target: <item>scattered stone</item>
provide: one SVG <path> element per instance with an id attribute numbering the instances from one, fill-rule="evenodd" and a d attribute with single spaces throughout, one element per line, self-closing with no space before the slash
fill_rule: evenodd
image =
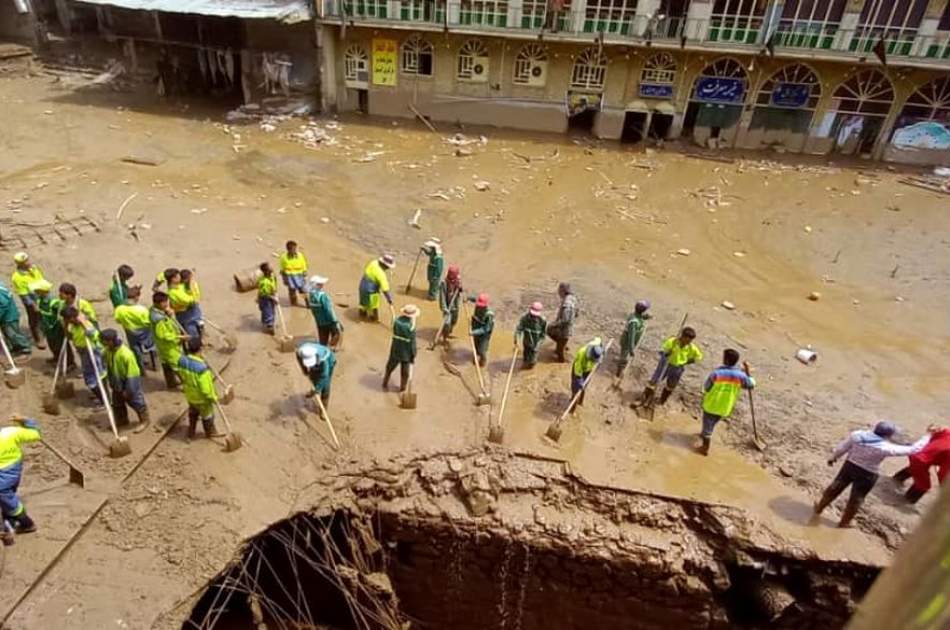
<path id="1" fill-rule="evenodd" d="M 324 224 L 329 224 L 330 222 L 330 218 L 328 217 L 321 217 L 320 222 Z"/>
<path id="2" fill-rule="evenodd" d="M 473 185 L 476 190 L 482 192 L 490 190 L 490 182 L 483 180 L 477 180 Z"/>
<path id="3" fill-rule="evenodd" d="M 724 309 L 731 310 L 729 311 L 736 309 L 735 304 L 729 301 L 723 301 L 721 304 Z"/>
<path id="4" fill-rule="evenodd" d="M 821 299 L 821 293 L 816 291 L 812 291 L 808 296 L 808 299 L 812 301 L 817 301 Z"/>
<path id="5" fill-rule="evenodd" d="M 905 298 L 901 296 L 896 296 L 895 299 L 896 302 L 904 302 L 905 300 Z"/>
<path id="6" fill-rule="evenodd" d="M 812 232 L 812 228 L 810 225 L 806 225 L 805 227 L 804 225 L 804 230 L 806 233 L 810 233 Z"/>
<path id="7" fill-rule="evenodd" d="M 737 252 L 733 252 L 733 256 L 738 258 L 742 258 L 746 256 L 746 253 L 741 251 L 735 251 Z"/>
<path id="8" fill-rule="evenodd" d="M 684 256 L 688 256 L 692 253 L 689 249 L 685 248 L 680 248 L 682 249 L 678 249 L 676 253 L 679 255 Z"/>

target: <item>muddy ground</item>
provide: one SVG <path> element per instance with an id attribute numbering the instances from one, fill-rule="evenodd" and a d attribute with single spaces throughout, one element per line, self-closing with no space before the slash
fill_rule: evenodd
<path id="1" fill-rule="evenodd" d="M 583 410 L 567 424 L 559 446 L 541 437 L 567 401 L 568 367 L 553 362 L 549 344 L 536 371 L 516 374 L 506 418 L 506 447 L 567 460 L 576 474 L 593 483 L 727 504 L 742 509 L 794 546 L 823 557 L 882 564 L 931 502 L 906 508 L 891 482 L 880 482 L 853 532 L 833 530 L 834 510 L 817 526 L 808 523 L 809 504 L 835 472 L 824 464 L 830 450 L 847 432 L 882 418 L 894 418 L 913 439 L 947 407 L 949 373 L 940 361 L 950 345 L 945 296 L 948 279 L 945 197 L 900 184 L 895 170 L 755 153 L 728 164 L 689 157 L 674 149 L 649 152 L 597 141 L 466 129 L 467 138 L 487 138 L 460 148 L 446 141 L 457 128 L 435 134 L 411 122 L 351 118 L 313 122 L 331 139 L 310 146 L 298 136 L 308 119 L 279 120 L 269 132 L 255 120 L 227 122 L 224 109 L 207 104 L 158 102 L 150 92 L 77 87 L 81 81 L 41 76 L 0 80 L 0 226 L 6 239 L 19 223 L 45 224 L 55 215 L 92 217 L 102 231 L 30 241 L 29 251 L 53 282 L 72 281 L 110 322 L 106 290 L 116 265 L 130 263 L 144 284 L 167 265 L 195 267 L 202 282 L 205 316 L 239 335 L 239 351 L 208 353 L 239 392 L 228 414 L 245 439 L 245 448 L 227 455 L 212 441 L 186 442 L 180 424 L 142 461 L 183 409 L 181 396 L 163 391 L 160 376 L 149 374 L 147 392 L 157 427 L 130 437 L 134 453 L 121 461 L 106 458 L 107 419 L 79 396 L 56 418 L 41 413 L 40 398 L 53 373 L 44 351 L 31 359 L 28 387 L 3 391 L 4 408 L 37 415 L 49 439 L 76 459 L 92 480 L 84 493 L 65 484 L 63 467 L 40 448 L 30 448 L 23 497 L 42 529 L 3 553 L 2 607 L 11 627 L 141 627 L 183 619 L 196 592 L 231 559 L 240 541 L 298 508 L 301 492 L 339 467 L 384 462 L 397 454 L 450 452 L 482 444 L 499 403 L 510 356 L 510 331 L 527 304 L 539 298 L 553 316 L 557 281 L 571 280 L 582 303 L 576 341 L 619 335 L 621 321 L 638 298 L 650 298 L 654 315 L 643 346 L 652 351 L 687 313 L 706 355 L 653 423 L 637 418 L 626 406 L 653 366 L 649 351 L 639 355 L 620 396 L 599 376 Z M 355 320 L 356 286 L 364 264 L 384 250 L 396 253 L 397 304 L 421 303 L 420 346 L 432 338 L 440 316 L 422 296 L 420 274 L 409 297 L 403 293 L 418 245 L 431 234 L 443 238 L 448 262 L 460 264 L 466 289 L 490 292 L 499 318 L 489 371 L 494 405 L 476 408 L 465 386 L 478 388 L 463 335 L 446 357 L 462 371 L 465 382 L 445 370 L 437 353 L 421 349 L 417 369 L 418 410 L 399 410 L 396 395 L 379 389 L 389 341 L 385 327 Z M 271 258 L 289 237 L 299 240 L 314 270 L 327 275 L 347 329 L 333 388 L 331 415 L 344 448 L 335 452 L 327 431 L 303 396 L 308 386 L 289 355 L 279 353 L 272 338 L 261 335 L 253 296 L 232 291 L 232 273 Z M 701 382 L 727 344 L 739 348 L 755 369 L 757 420 L 768 450 L 755 451 L 745 401 L 728 424 L 719 426 L 709 459 L 691 453 Z M 311 316 L 284 303 L 290 328 L 298 338 L 314 334 Z M 42 570 L 86 522 L 83 534 L 31 593 L 17 603 Z M 807 344 L 819 353 L 818 363 L 807 367 L 793 358 Z M 129 154 L 159 163 L 153 166 L 122 162 Z M 419 207 L 421 231 L 407 224 Z"/>

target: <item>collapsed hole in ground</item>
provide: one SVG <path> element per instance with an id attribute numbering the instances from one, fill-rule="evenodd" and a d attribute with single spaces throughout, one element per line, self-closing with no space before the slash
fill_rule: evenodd
<path id="1" fill-rule="evenodd" d="M 383 512 L 368 516 L 341 509 L 324 516 L 303 513 L 277 523 L 245 545 L 239 559 L 209 584 L 182 628 L 223 628 L 236 630 L 270 628 L 402 629 L 407 627 L 469 629 L 516 627 L 528 630 L 611 628 L 685 628 L 738 627 L 762 628 L 841 627 L 851 612 L 850 602 L 869 587 L 874 574 L 837 570 L 834 580 L 817 564 L 813 575 L 805 563 L 791 567 L 724 552 L 723 575 L 708 575 L 708 567 L 673 575 L 663 574 L 653 563 L 639 564 L 628 556 L 590 555 L 544 538 L 525 539 L 496 528 Z"/>

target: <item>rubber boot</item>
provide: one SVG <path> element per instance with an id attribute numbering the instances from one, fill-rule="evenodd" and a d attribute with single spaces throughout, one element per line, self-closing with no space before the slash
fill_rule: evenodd
<path id="1" fill-rule="evenodd" d="M 187 438 L 190 440 L 195 439 L 196 436 L 197 418 L 193 418 L 189 417 L 189 424 L 187 434 Z"/>
<path id="2" fill-rule="evenodd" d="M 400 365 L 400 386 L 399 391 L 400 393 L 405 392 L 408 384 L 409 371 L 408 364 L 404 363 Z"/>
<path id="3" fill-rule="evenodd" d="M 220 435 L 217 431 L 213 419 L 202 419 L 202 425 L 205 437 L 208 438 L 216 437 Z"/>
<path id="4" fill-rule="evenodd" d="M 3 546 L 12 546 L 15 542 L 14 527 L 5 519 L 2 524 L 2 531 L 0 531 L 0 541 L 2 541 Z"/>
<path id="5" fill-rule="evenodd" d="M 127 407 L 124 402 L 120 400 L 115 400 L 112 406 L 114 419 L 117 427 L 124 427 L 130 424 Z M 114 398 L 121 398 L 121 394 L 115 393 Z"/>
<path id="6" fill-rule="evenodd" d="M 90 391 L 90 395 L 92 403 L 96 407 L 102 407 L 109 402 L 105 400 L 101 387 L 98 387 Z"/>
<path id="7" fill-rule="evenodd" d="M 35 532 L 37 528 L 32 518 L 27 515 L 26 510 L 19 515 L 11 519 L 15 534 L 26 534 Z"/>
<path id="8" fill-rule="evenodd" d="M 166 385 L 166 389 L 170 390 L 174 390 L 178 388 L 178 377 L 174 370 L 169 365 L 162 363 L 162 369 Z"/>
<path id="9" fill-rule="evenodd" d="M 664 387 L 661 393 L 658 403 L 660 405 L 664 405 L 669 398 L 673 391 L 673 388 L 668 387 Z"/>
<path id="10" fill-rule="evenodd" d="M 702 441 L 700 445 L 696 447 L 696 451 L 700 454 L 704 456 L 708 456 L 711 442 L 711 438 L 704 437 L 700 436 Z"/>
<path id="11" fill-rule="evenodd" d="M 565 354 L 567 344 L 567 340 L 560 340 L 560 339 L 556 341 L 556 361 L 562 363 L 566 363 L 567 361 Z"/>
<path id="12" fill-rule="evenodd" d="M 913 486 L 911 486 L 906 492 L 904 496 L 907 501 L 912 504 L 915 504 L 924 496 L 925 492 L 920 490 Z"/>
<path id="13" fill-rule="evenodd" d="M 847 528 L 851 527 L 851 522 L 860 508 L 860 502 L 853 502 L 849 499 L 842 513 L 838 526 L 838 528 Z"/>
<path id="14" fill-rule="evenodd" d="M 655 387 L 652 385 L 647 385 L 644 389 L 638 400 L 631 403 L 630 407 L 635 409 L 639 407 L 648 405 L 652 401 L 655 394 Z"/>
<path id="15" fill-rule="evenodd" d="M 139 421 L 139 422 L 143 427 L 147 427 L 151 423 L 150 414 L 148 409 L 149 408 L 145 407 L 140 410 L 136 411 Z"/>
<path id="16" fill-rule="evenodd" d="M 910 467 L 905 467 L 894 474 L 892 478 L 897 482 L 902 483 L 908 480 L 911 476 Z"/>
<path id="17" fill-rule="evenodd" d="M 290 291 L 289 289 L 289 299 L 290 305 L 296 307 L 298 304 L 298 300 L 297 293 L 295 290 L 291 289 Z"/>

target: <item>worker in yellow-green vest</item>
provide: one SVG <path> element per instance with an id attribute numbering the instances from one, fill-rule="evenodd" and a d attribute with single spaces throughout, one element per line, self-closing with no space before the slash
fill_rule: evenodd
<path id="1" fill-rule="evenodd" d="M 182 354 L 182 340 L 184 336 L 174 317 L 174 312 L 170 305 L 169 297 L 166 292 L 157 291 L 153 293 L 151 310 L 149 310 L 150 326 L 165 380 L 166 388 L 170 390 L 177 388 L 179 383 L 178 370 L 178 361 Z"/>
<path id="2" fill-rule="evenodd" d="M 50 293 L 53 284 L 46 280 L 40 280 L 31 283 L 30 290 L 36 297 L 36 301 L 40 316 L 40 326 L 47 340 L 52 356 L 52 361 L 60 361 L 60 352 L 66 352 L 66 369 L 73 367 L 75 363 L 74 355 L 70 346 L 65 341 L 65 328 L 61 316 L 61 311 L 64 303 L 58 298 L 53 298 Z"/>
<path id="3" fill-rule="evenodd" d="M 298 306 L 298 293 L 306 296 L 306 274 L 308 270 L 307 260 L 303 253 L 299 251 L 297 242 L 290 240 L 285 243 L 286 252 L 279 257 L 279 267 L 283 283 L 288 289 L 289 302 L 293 306 Z"/>
<path id="4" fill-rule="evenodd" d="M 748 363 L 745 367 L 745 372 L 737 367 L 740 356 L 739 352 L 733 349 L 725 349 L 723 355 L 723 364 L 710 373 L 703 386 L 704 394 L 702 402 L 703 417 L 702 418 L 701 443 L 696 449 L 701 455 L 708 455 L 712 435 L 716 425 L 720 420 L 731 415 L 738 397 L 743 389 L 750 390 L 755 387 L 755 381 L 749 373 Z"/>
<path id="5" fill-rule="evenodd" d="M 20 444 L 39 441 L 42 437 L 36 421 L 14 414 L 10 419 L 13 425 L 0 428 L 0 509 L 3 521 L 2 543 L 7 546 L 14 544 L 14 535 L 35 532 L 36 528 L 34 521 L 29 517 L 17 493 L 23 471 L 23 455 Z"/>
<path id="6" fill-rule="evenodd" d="M 149 356 L 151 360 L 151 369 L 156 369 L 155 351 L 156 351 L 151 325 L 150 313 L 148 308 L 138 303 L 142 288 L 138 286 L 127 287 L 126 303 L 116 306 L 113 316 L 115 320 L 125 331 L 129 349 L 134 353 L 140 372 L 145 372 L 145 357 Z"/>
<path id="7" fill-rule="evenodd" d="M 269 263 L 265 262 L 260 265 L 261 276 L 258 281 L 258 286 L 257 303 L 261 316 L 261 321 L 266 333 L 273 335 L 275 328 L 275 316 L 277 300 L 277 281 L 274 272 Z"/>
<path id="8" fill-rule="evenodd" d="M 630 405 L 635 408 L 639 406 L 652 406 L 656 386 L 665 379 L 665 385 L 659 400 L 660 405 L 664 405 L 680 380 L 687 365 L 703 360 L 703 354 L 695 343 L 696 333 L 692 327 L 685 326 L 677 337 L 671 336 L 664 341 L 661 347 L 658 364 L 649 382 L 638 401 Z"/>
<path id="9" fill-rule="evenodd" d="M 105 349 L 104 356 L 112 397 L 111 403 L 116 423 L 123 426 L 129 424 L 128 407 L 132 407 L 137 414 L 142 428 L 150 423 L 150 417 L 142 386 L 142 374 L 135 354 L 120 339 L 116 330 L 110 328 L 101 331 L 101 339 Z"/>
<path id="10" fill-rule="evenodd" d="M 72 343 L 79 355 L 84 383 L 90 391 L 91 398 L 97 406 L 107 404 L 101 387 L 100 379 L 104 377 L 105 370 L 102 358 L 102 347 L 100 341 L 99 331 L 92 324 L 86 315 L 73 306 L 66 306 L 62 314 L 68 338 Z"/>
<path id="11" fill-rule="evenodd" d="M 200 338 L 189 338 L 186 342 L 187 353 L 179 358 L 178 371 L 182 380 L 182 387 L 188 406 L 189 429 L 187 434 L 189 439 L 195 439 L 197 422 L 201 421 L 205 437 L 209 438 L 218 436 L 214 423 L 214 407 L 218 399 L 214 384 L 214 375 L 201 354 L 202 343 Z"/>
<path id="12" fill-rule="evenodd" d="M 170 268 L 163 272 L 167 280 L 169 304 L 175 315 L 175 319 L 188 336 L 200 338 L 202 332 L 199 326 L 200 317 L 197 316 L 196 299 L 192 292 L 183 284 L 181 270 Z"/>
<path id="13" fill-rule="evenodd" d="M 58 292 L 60 300 L 60 316 L 62 317 L 64 310 L 68 307 L 75 307 L 92 326 L 98 330 L 100 327 L 97 315 L 95 310 L 91 303 L 87 300 L 78 296 L 78 292 L 75 286 L 70 283 L 63 283 L 58 287 Z"/>
<path id="14" fill-rule="evenodd" d="M 391 309 L 393 301 L 390 289 L 390 284 L 387 272 L 395 267 L 394 255 L 386 254 L 366 264 L 359 286 L 359 309 L 360 317 L 375 321 L 379 321 L 380 292 L 384 295 Z"/>
<path id="15" fill-rule="evenodd" d="M 39 267 L 33 264 L 26 252 L 19 252 L 14 255 L 15 268 L 11 276 L 11 285 L 13 290 L 19 297 L 25 308 L 32 337 L 37 348 L 42 349 L 46 347 L 43 341 L 40 323 L 40 315 L 35 296 L 29 289 L 29 285 L 34 282 L 45 279 Z"/>
<path id="16" fill-rule="evenodd" d="M 602 361 L 604 354 L 604 347 L 601 337 L 596 337 L 576 351 L 572 364 L 571 371 L 571 398 L 573 402 L 569 410 L 572 415 L 575 411 L 577 406 L 583 405 L 586 392 L 587 382 L 595 367 Z"/>

